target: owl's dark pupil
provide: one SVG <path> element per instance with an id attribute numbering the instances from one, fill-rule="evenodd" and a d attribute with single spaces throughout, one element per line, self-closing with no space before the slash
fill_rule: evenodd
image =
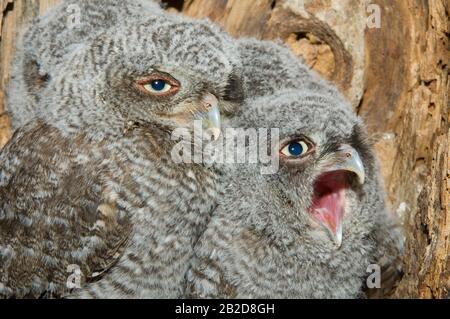
<path id="1" fill-rule="evenodd" d="M 300 143 L 294 142 L 289 144 L 289 153 L 293 156 L 300 156 L 303 152 L 303 148 L 301 144 Z"/>
<path id="2" fill-rule="evenodd" d="M 166 84 L 166 82 L 162 80 L 155 80 L 150 83 L 152 88 L 156 91 L 161 91 L 165 88 Z"/>

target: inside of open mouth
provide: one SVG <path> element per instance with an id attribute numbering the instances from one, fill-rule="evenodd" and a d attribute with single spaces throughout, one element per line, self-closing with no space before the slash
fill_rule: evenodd
<path id="1" fill-rule="evenodd" d="M 330 231 L 332 236 L 336 236 L 339 232 L 345 208 L 345 190 L 347 186 L 346 177 L 347 179 L 347 173 L 343 171 L 336 171 L 323 174 L 316 181 L 314 185 L 314 192 L 312 204 L 309 210 L 312 217 Z"/>

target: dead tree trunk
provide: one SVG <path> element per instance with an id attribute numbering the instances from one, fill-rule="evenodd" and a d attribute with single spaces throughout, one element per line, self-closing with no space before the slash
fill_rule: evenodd
<path id="1" fill-rule="evenodd" d="M 353 104 L 355 112 L 365 119 L 371 132 L 377 140 L 376 149 L 382 165 L 382 171 L 392 211 L 403 218 L 406 232 L 405 276 L 396 289 L 394 297 L 444 298 L 450 295 L 450 176 L 449 81 L 448 77 L 450 53 L 449 40 L 450 29 L 449 22 L 450 3 L 446 0 L 361 0 L 357 1 L 321 0 L 167 0 L 171 11 L 182 10 L 184 14 L 195 17 L 208 17 L 222 26 L 234 36 L 250 36 L 267 39 L 278 39 L 285 42 L 313 68 L 340 87 Z M 3 100 L 8 79 L 16 31 L 20 26 L 60 0 L 0 0 L 0 105 L 0 145 L 4 144 L 10 136 Z"/>

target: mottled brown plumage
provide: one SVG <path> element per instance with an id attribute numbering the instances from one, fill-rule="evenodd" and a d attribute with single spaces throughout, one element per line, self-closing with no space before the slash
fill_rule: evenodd
<path id="1" fill-rule="evenodd" d="M 60 130 L 41 122 L 23 128 L 17 132 L 3 151 L 2 161 L 7 169 L 2 170 L 2 187 L 0 187 L 1 209 L 0 221 L 1 236 L 0 240 L 1 250 L 0 287 L 19 297 L 45 297 L 60 296 L 64 293 L 69 274 L 66 268 L 72 264 L 79 265 L 86 276 L 82 277 L 83 284 L 95 279 L 94 273 L 106 270 L 119 259 L 128 241 L 132 227 L 130 216 L 117 214 L 118 206 L 111 190 L 104 184 L 111 176 L 111 171 L 102 162 L 107 155 L 103 143 L 89 143 L 82 133 L 73 140 L 62 137 Z M 111 207 L 111 214 L 103 214 L 101 207 Z M 53 284 L 43 289 L 45 282 Z M 86 247 L 87 253 L 81 254 Z"/>

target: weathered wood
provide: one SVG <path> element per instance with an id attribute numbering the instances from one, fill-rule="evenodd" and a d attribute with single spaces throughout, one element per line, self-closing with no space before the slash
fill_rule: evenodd
<path id="1" fill-rule="evenodd" d="M 406 238 L 405 275 L 393 296 L 400 297 L 442 298 L 448 296 L 450 288 L 450 176 L 449 84 L 448 75 L 450 55 L 449 40 L 450 29 L 449 22 L 450 3 L 446 0 L 362 0 L 358 1 L 322 0 L 167 0 L 168 5 L 182 10 L 184 14 L 195 17 L 208 17 L 236 37 L 245 36 L 284 41 L 314 69 L 338 85 L 351 101 L 355 111 L 364 118 L 374 137 L 391 208 L 405 220 Z M 0 18 L 0 146 L 9 138 L 8 122 L 2 101 L 9 76 L 10 65 L 17 29 L 61 0 L 0 0 L 1 13 Z M 381 28 L 374 27 L 371 19 L 374 13 L 372 5 L 381 10 Z"/>

